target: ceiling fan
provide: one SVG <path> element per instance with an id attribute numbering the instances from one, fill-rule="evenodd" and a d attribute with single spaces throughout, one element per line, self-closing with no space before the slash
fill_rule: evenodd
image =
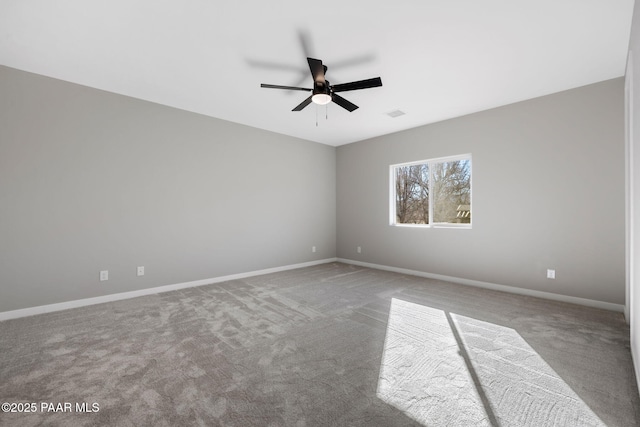
<path id="1" fill-rule="evenodd" d="M 290 90 L 309 91 L 313 93 L 291 111 L 300 111 L 312 102 L 321 105 L 325 105 L 332 101 L 350 112 L 354 111 L 359 107 L 337 94 L 339 92 L 364 89 L 382 86 L 381 78 L 379 77 L 347 83 L 342 84 L 332 85 L 325 78 L 327 67 L 323 65 L 322 60 L 307 57 L 308 64 L 314 81 L 313 89 L 290 86 L 286 86 L 266 84 L 261 84 L 261 88 L 268 88 Z"/>

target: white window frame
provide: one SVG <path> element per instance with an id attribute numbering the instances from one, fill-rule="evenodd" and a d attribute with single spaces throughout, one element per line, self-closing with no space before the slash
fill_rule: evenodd
<path id="1" fill-rule="evenodd" d="M 434 217 L 433 214 L 434 205 L 431 199 L 429 205 L 429 224 L 405 224 L 396 222 L 396 192 L 395 171 L 396 167 L 412 166 L 420 164 L 433 164 L 459 160 L 468 160 L 470 163 L 470 206 L 473 211 L 472 189 L 473 187 L 473 169 L 472 154 L 466 154 L 451 156 L 394 164 L 389 166 L 389 183 L 390 187 L 389 212 L 389 224 L 392 226 L 414 228 L 443 228 L 472 229 L 473 215 L 471 215 L 471 223 L 435 223 L 431 222 Z M 429 197 L 431 198 L 433 193 L 432 189 L 433 181 L 433 168 L 429 165 Z"/>

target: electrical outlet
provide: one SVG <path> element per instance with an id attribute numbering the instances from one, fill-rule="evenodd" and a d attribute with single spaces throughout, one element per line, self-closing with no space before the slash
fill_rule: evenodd
<path id="1" fill-rule="evenodd" d="M 102 270 L 104 271 L 100 271 L 100 276 L 99 274 L 100 281 L 107 281 L 108 279 L 108 270 Z"/>
<path id="2" fill-rule="evenodd" d="M 362 253 L 362 249 L 361 246 L 357 246 L 357 253 Z"/>
<path id="3" fill-rule="evenodd" d="M 547 269 L 547 278 L 550 279 L 555 279 L 555 270 L 553 269 Z"/>
<path id="4" fill-rule="evenodd" d="M 312 252 L 315 253 L 316 251 L 316 246 L 312 246 Z"/>
<path id="5" fill-rule="evenodd" d="M 145 272 L 145 267 L 143 266 L 138 266 L 137 269 L 137 276 L 144 276 Z"/>

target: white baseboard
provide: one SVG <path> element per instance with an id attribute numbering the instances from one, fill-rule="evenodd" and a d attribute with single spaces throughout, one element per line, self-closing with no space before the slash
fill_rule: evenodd
<path id="1" fill-rule="evenodd" d="M 634 341 L 633 343 L 633 338 L 632 336 L 630 349 L 631 355 L 631 357 L 634 368 L 637 386 L 640 391 L 640 360 L 639 356 L 635 350 Z"/>
<path id="2" fill-rule="evenodd" d="M 326 259 L 253 271 L 169 285 L 127 292 L 107 295 L 15 310 L 0 312 L 0 321 L 75 308 L 171 291 L 239 279 L 328 263 L 336 261 L 365 267 L 451 282 L 488 289 L 529 296 L 571 303 L 625 313 L 625 305 L 611 303 L 533 290 L 513 287 L 474 280 L 442 275 L 407 269 L 340 258 L 329 258 Z"/>
<path id="3" fill-rule="evenodd" d="M 133 291 L 71 301 L 2 312 L 0 312 L 0 321 L 75 308 L 97 304 L 144 296 L 193 287 L 241 279 L 249 277 L 273 273 L 328 263 L 337 261 L 337 258 L 325 259 L 284 266 L 218 277 L 187 282 Z"/>
<path id="4" fill-rule="evenodd" d="M 427 278 L 452 282 L 454 283 L 477 287 L 510 293 L 570 303 L 613 311 L 620 312 L 624 312 L 625 306 L 623 305 L 582 298 L 563 295 L 546 292 L 527 289 L 508 286 L 468 279 L 429 273 L 419 271 L 376 264 L 341 258 L 337 258 L 338 262 L 405 274 Z"/>

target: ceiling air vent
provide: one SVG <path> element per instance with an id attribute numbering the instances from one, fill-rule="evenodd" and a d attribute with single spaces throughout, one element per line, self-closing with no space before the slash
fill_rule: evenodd
<path id="1" fill-rule="evenodd" d="M 392 111 L 391 111 L 387 113 L 388 116 L 394 118 L 404 115 L 405 115 L 405 112 L 402 111 L 397 109 Z"/>

